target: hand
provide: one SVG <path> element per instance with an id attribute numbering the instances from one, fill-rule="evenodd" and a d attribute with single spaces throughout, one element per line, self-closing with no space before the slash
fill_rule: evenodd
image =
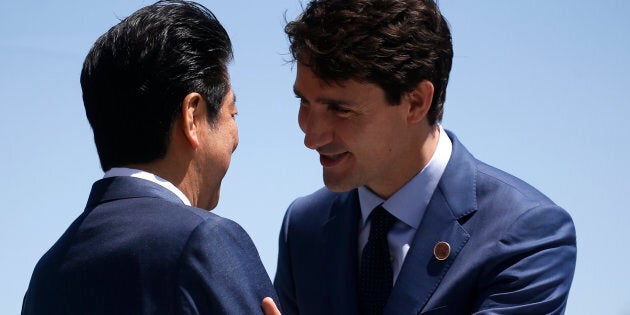
<path id="1" fill-rule="evenodd" d="M 268 297 L 265 297 L 262 301 L 262 305 L 263 313 L 266 315 L 281 315 L 281 314 L 275 303 L 272 298 Z"/>
<path id="2" fill-rule="evenodd" d="M 280 311 L 279 310 L 271 297 L 265 297 L 262 301 L 262 305 L 263 313 L 266 315 L 281 315 Z"/>

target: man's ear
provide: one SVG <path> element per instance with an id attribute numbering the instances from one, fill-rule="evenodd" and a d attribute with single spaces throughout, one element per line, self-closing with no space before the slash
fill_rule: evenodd
<path id="1" fill-rule="evenodd" d="M 404 96 L 410 104 L 410 108 L 408 118 L 408 122 L 412 123 L 416 123 L 421 121 L 426 118 L 426 116 L 431 106 L 433 98 L 434 92 L 434 87 L 432 83 L 428 80 L 424 80 L 419 82 L 415 88 L 411 91 L 405 94 Z"/>
<path id="2" fill-rule="evenodd" d="M 187 94 L 182 102 L 181 117 L 182 126 L 181 127 L 185 137 L 188 141 L 193 149 L 196 149 L 200 144 L 200 128 L 201 118 L 205 116 L 203 103 L 204 101 L 202 97 L 199 93 L 194 92 Z"/>

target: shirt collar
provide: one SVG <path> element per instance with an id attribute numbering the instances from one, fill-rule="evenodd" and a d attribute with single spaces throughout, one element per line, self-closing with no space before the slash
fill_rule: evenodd
<path id="1" fill-rule="evenodd" d="M 129 168 L 124 168 L 112 168 L 105 173 L 103 178 L 113 177 L 120 176 L 126 176 L 144 179 L 150 181 L 159 185 L 167 189 L 175 194 L 186 205 L 191 206 L 189 199 L 174 185 L 168 181 L 154 174 L 141 170 Z"/>
<path id="2" fill-rule="evenodd" d="M 380 204 L 388 211 L 398 219 L 416 230 L 420 224 L 423 215 L 430 200 L 445 169 L 452 152 L 452 143 L 448 136 L 440 124 L 439 127 L 439 137 L 436 149 L 429 163 L 415 176 L 388 199 L 384 200 L 362 185 L 358 190 L 362 216 L 362 226 L 365 225 L 367 219 L 374 208 Z"/>

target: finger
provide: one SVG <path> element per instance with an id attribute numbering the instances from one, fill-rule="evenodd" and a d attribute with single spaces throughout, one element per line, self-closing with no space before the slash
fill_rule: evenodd
<path id="1" fill-rule="evenodd" d="M 281 314 L 275 303 L 272 298 L 268 297 L 265 297 L 262 302 L 262 306 L 263 312 L 266 315 L 281 315 Z"/>

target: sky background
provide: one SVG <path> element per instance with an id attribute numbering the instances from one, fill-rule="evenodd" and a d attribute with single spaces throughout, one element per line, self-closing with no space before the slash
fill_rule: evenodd
<path id="1" fill-rule="evenodd" d="M 504 1 L 441 1 L 440 7 L 451 25 L 455 56 L 445 106 L 444 127 L 451 130 L 477 158 L 512 173 L 538 188 L 573 215 L 579 241 L 577 266 L 566 314 L 630 314 L 630 260 L 627 198 L 630 193 L 628 93 L 630 89 L 630 2 L 621 0 L 581 1 L 558 0 Z M 79 79 L 82 61 L 96 38 L 124 17 L 152 1 L 113 0 L 109 1 L 0 0 L 0 144 L 0 194 L 4 221 L 0 233 L 0 314 L 18 314 L 33 268 L 40 257 L 82 211 L 93 182 L 102 176 L 90 128 L 84 114 Z M 303 137 L 296 120 L 298 102 L 291 91 L 296 69 L 289 63 L 287 41 L 282 29 L 286 19 L 293 19 L 302 11 L 299 0 L 244 1 L 201 1 L 214 12 L 230 34 L 234 47 L 235 59 L 230 68 L 233 87 L 238 96 L 240 144 L 224 182 L 220 202 L 214 212 L 239 222 L 250 234 L 272 279 L 275 274 L 278 232 L 285 209 L 293 199 L 322 187 L 321 170 L 317 155 L 303 146 Z"/>

